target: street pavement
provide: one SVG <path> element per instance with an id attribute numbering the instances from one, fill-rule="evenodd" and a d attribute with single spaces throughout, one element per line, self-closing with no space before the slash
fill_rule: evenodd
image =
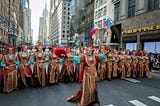
<path id="1" fill-rule="evenodd" d="M 147 78 L 143 78 L 135 79 L 129 78 L 125 80 L 117 79 L 112 79 L 112 81 L 104 81 L 98 82 L 98 94 L 101 106 L 160 106 L 160 79 L 154 78 L 149 79 Z M 12 93 L 6 94 L 0 93 L 0 106 L 76 106 L 76 104 L 74 103 L 67 102 L 66 99 L 69 96 L 75 93 L 79 88 L 78 84 L 76 83 L 68 83 L 64 84 L 60 83 L 56 85 L 49 85 L 45 87 L 41 88 L 30 88 L 20 89 L 16 91 L 10 92 Z"/>

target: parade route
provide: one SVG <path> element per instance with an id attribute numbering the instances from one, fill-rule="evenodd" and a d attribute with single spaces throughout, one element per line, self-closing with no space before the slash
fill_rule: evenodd
<path id="1" fill-rule="evenodd" d="M 140 78 L 135 80 L 140 81 L 136 83 L 127 80 L 113 79 L 111 80 L 113 81 L 104 81 L 98 82 L 98 92 L 100 103 L 101 106 L 159 106 L 160 104 L 160 80 L 155 78 L 147 79 L 149 78 Z M 76 83 L 69 83 L 65 84 L 59 83 L 60 84 L 49 86 L 47 86 L 43 88 L 27 88 L 20 90 L 15 91 L 8 94 L 0 94 L 0 106 L 76 106 L 76 104 L 74 103 L 67 102 L 66 99 L 69 96 L 75 93 L 79 88 L 78 84 Z"/>

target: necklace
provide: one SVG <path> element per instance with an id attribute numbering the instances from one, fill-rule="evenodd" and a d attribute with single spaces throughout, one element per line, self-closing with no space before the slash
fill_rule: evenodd
<path id="1" fill-rule="evenodd" d="M 93 63 L 90 61 L 89 60 L 87 56 L 85 54 L 85 60 L 88 66 L 90 67 L 94 67 L 96 63 L 96 60 L 94 55 L 93 57 Z"/>

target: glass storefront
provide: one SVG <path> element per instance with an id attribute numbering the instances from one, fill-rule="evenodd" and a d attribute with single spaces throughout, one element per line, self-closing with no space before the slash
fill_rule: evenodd
<path id="1" fill-rule="evenodd" d="M 131 50 L 129 51 L 136 50 L 137 44 L 138 43 L 126 43 L 126 49 Z"/>
<path id="2" fill-rule="evenodd" d="M 160 42 L 144 42 L 144 50 L 149 52 L 156 53 L 160 53 Z"/>

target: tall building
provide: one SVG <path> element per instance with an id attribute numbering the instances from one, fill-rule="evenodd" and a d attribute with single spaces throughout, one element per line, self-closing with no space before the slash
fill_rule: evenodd
<path id="1" fill-rule="evenodd" d="M 50 42 L 53 46 L 53 44 L 64 46 L 68 44 L 70 36 L 70 0 L 51 0 L 50 3 L 51 3 L 50 10 L 50 34 L 49 39 L 50 37 Z"/>
<path id="2" fill-rule="evenodd" d="M 47 19 L 49 18 L 47 18 L 49 14 L 47 9 L 47 5 L 45 3 L 45 9 L 43 10 L 42 17 L 40 17 L 39 22 L 39 40 L 43 45 L 47 45 L 47 36 L 50 36 L 48 35 L 47 35 L 47 31 L 50 31 L 46 29 L 50 29 L 48 28 L 49 26 L 47 24 Z"/>
<path id="3" fill-rule="evenodd" d="M 111 21 L 115 20 L 114 19 L 114 6 L 112 2 L 112 0 L 95 0 L 94 5 L 94 26 L 97 26 L 99 29 L 97 33 L 96 34 L 96 40 L 101 41 L 99 42 L 104 42 L 111 43 L 111 39 L 106 39 L 111 37 L 106 37 L 112 34 L 109 33 L 111 32 L 109 31 L 108 35 L 105 35 L 103 28 L 104 24 L 104 22 L 108 19 Z"/>
<path id="4" fill-rule="evenodd" d="M 160 1 L 158 0 L 112 0 L 112 2 L 114 5 L 114 11 L 115 27 L 119 27 L 121 32 L 119 35 L 120 35 L 121 41 L 121 48 L 133 50 L 133 49 L 150 51 L 151 52 L 160 52 L 160 20 L 159 22 L 160 16 Z"/>
<path id="5" fill-rule="evenodd" d="M 16 47 L 19 45 L 20 45 L 22 39 L 23 33 L 23 1 L 21 0 L 10 0 L 10 21 L 9 36 L 9 42 Z"/>
<path id="6" fill-rule="evenodd" d="M 15 46 L 16 47 L 18 46 L 21 40 L 21 36 L 23 35 L 23 1 L 21 0 L 1 0 L 0 3 L 0 7 L 1 5 L 0 9 L 1 13 L 0 17 L 1 21 L 2 21 L 4 22 L 0 22 L 3 24 L 0 24 L 1 28 L 1 30 L 4 36 L 3 37 L 3 42 L 8 42 L 8 44 L 11 44 Z"/>
<path id="7" fill-rule="evenodd" d="M 85 0 L 71 0 L 71 4 L 70 15 L 71 21 L 70 28 L 70 32 L 71 38 L 70 36 L 71 41 L 70 39 L 70 45 L 75 46 L 79 46 L 80 38 L 78 31 L 79 31 L 80 25 L 81 16 L 80 16 L 82 11 L 84 10 Z"/>
<path id="8" fill-rule="evenodd" d="M 8 40 L 8 25 L 9 17 L 8 19 L 9 15 L 9 1 L 7 0 L 0 0 L 0 47 L 1 49 L 5 47 L 5 45 L 9 43 Z"/>
<path id="9" fill-rule="evenodd" d="M 32 41 L 31 28 L 31 10 L 29 6 L 29 0 L 24 0 L 23 3 L 24 7 L 23 10 L 23 14 L 24 20 L 23 21 L 24 25 L 23 29 L 24 29 L 22 40 L 22 43 L 25 44 L 30 45 L 28 46 L 32 45 Z"/>
<path id="10" fill-rule="evenodd" d="M 94 21 L 94 0 L 85 0 L 83 1 L 84 3 L 84 7 L 80 12 L 80 16 L 79 14 L 80 19 L 79 22 L 80 20 L 79 25 L 80 25 L 78 29 L 78 33 L 80 37 L 81 35 L 80 43 L 81 41 L 81 45 L 85 45 L 89 43 L 92 43 L 92 38 L 90 30 L 91 32 L 91 28 L 94 22 L 93 19 Z"/>

